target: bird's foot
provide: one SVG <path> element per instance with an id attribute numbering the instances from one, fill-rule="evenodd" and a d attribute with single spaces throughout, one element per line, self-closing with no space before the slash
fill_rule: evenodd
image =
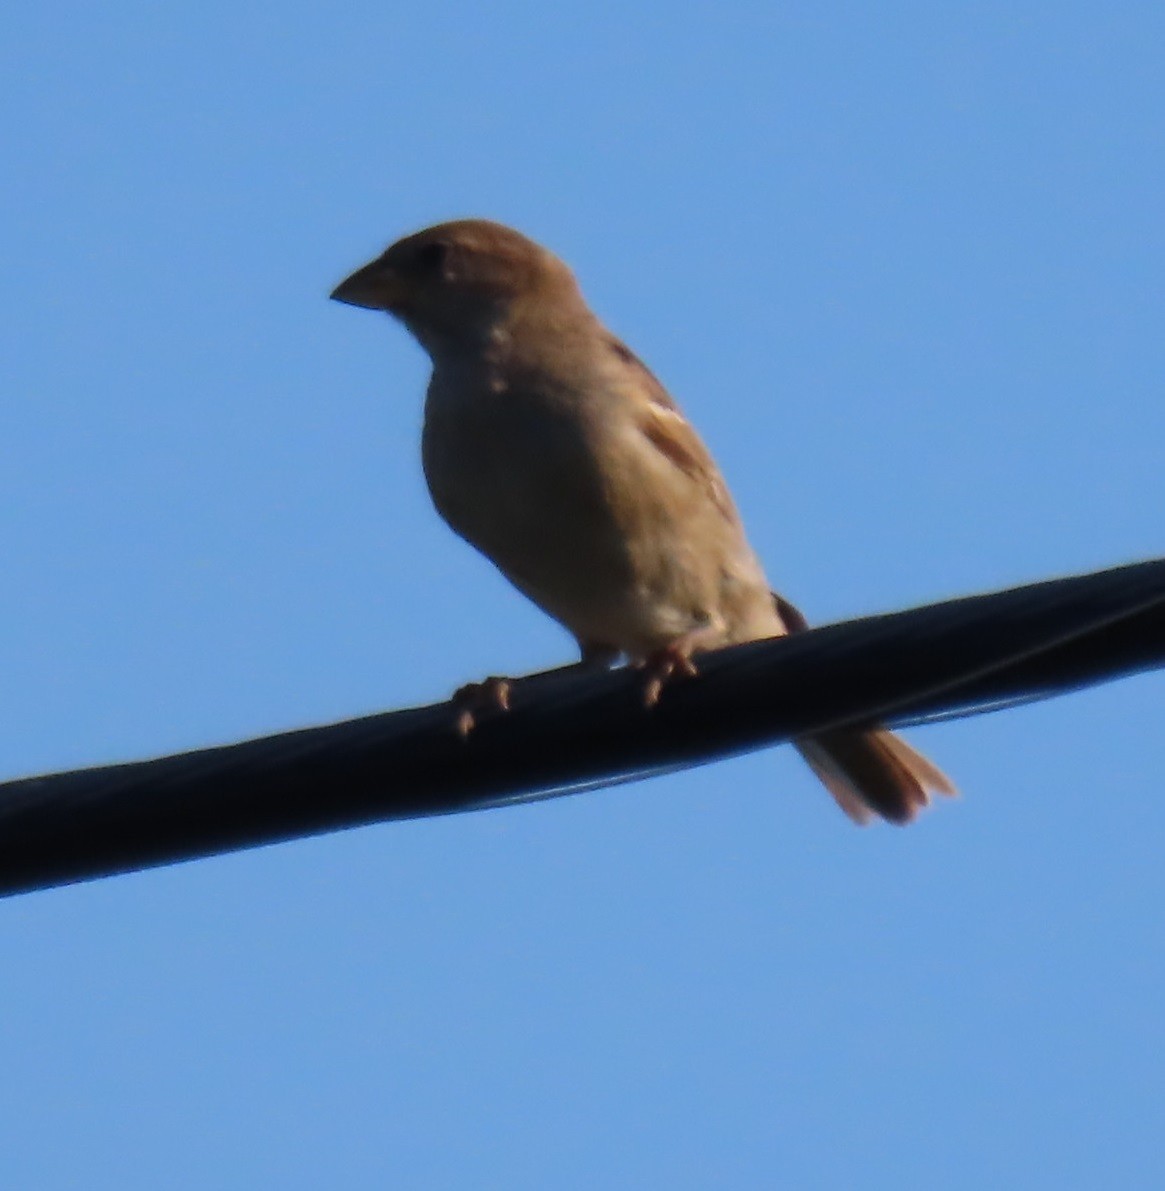
<path id="1" fill-rule="evenodd" d="M 697 676 L 698 671 L 692 659 L 692 650 L 688 642 L 681 640 L 665 647 L 648 656 L 642 663 L 645 679 L 643 692 L 645 705 L 649 709 L 658 703 L 663 687 L 670 681 Z"/>
<path id="2" fill-rule="evenodd" d="M 695 677 L 699 672 L 693 660 L 694 654 L 716 648 L 723 643 L 723 628 L 718 625 L 705 625 L 682 635 L 665 646 L 647 655 L 636 663 L 645 673 L 644 698 L 646 707 L 651 708 L 657 704 L 664 686 L 674 680 Z"/>
<path id="3" fill-rule="evenodd" d="M 467 684 L 456 691 L 452 699 L 457 712 L 455 726 L 458 735 L 466 740 L 480 717 L 510 710 L 511 680 L 501 677 L 491 676 L 483 681 Z"/>

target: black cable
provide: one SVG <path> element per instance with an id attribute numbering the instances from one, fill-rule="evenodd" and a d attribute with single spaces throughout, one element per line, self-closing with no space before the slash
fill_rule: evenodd
<path id="1" fill-rule="evenodd" d="M 378 821 L 458 812 L 576 792 L 696 764 L 841 726 L 883 723 L 898 726 L 996 709 L 1165 665 L 1165 560 L 1158 560 L 819 628 L 701 656 L 699 677 L 669 686 L 657 708 L 645 710 L 637 673 L 554 671 L 515 683 L 512 712 L 483 721 L 466 742 L 456 736 L 451 704 L 406 710 L 153 760 L 0 783 L 0 893 L 14 893 Z"/>

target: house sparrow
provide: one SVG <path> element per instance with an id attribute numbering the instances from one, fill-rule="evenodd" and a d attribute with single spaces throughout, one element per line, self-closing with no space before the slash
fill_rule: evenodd
<path id="1" fill-rule="evenodd" d="M 422 451 L 424 472 L 436 509 L 452 528 L 492 560 L 512 583 L 575 636 L 585 662 L 608 663 L 621 654 L 646 669 L 645 701 L 653 704 L 668 678 L 694 673 L 693 654 L 722 646 L 776 636 L 805 626 L 793 605 L 773 595 L 716 464 L 679 408 L 644 364 L 591 313 L 569 268 L 550 252 L 503 224 L 472 219 L 445 223 L 403 238 L 341 283 L 330 296 L 344 303 L 387 312 L 401 321 L 433 359 L 425 406 Z M 886 730 L 842 730 L 797 742 L 797 747 L 846 814 L 859 823 L 878 815 L 899 824 L 911 820 L 933 792 L 955 792 L 941 771 L 899 738 Z M 492 691 L 504 706 L 504 683 Z"/>

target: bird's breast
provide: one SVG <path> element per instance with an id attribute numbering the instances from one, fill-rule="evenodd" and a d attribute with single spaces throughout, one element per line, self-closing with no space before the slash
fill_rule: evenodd
<path id="1" fill-rule="evenodd" d="M 570 411 L 508 392 L 480 391 L 470 399 L 437 391 L 427 400 L 422 445 L 424 473 L 437 509 L 455 529 L 485 550 L 499 538 L 502 547 L 511 542 L 517 545 L 566 512 L 574 516 L 601 502 L 602 492 L 577 417 Z"/>
<path id="2" fill-rule="evenodd" d="M 609 588 L 627 581 L 627 551 L 612 517 L 605 479 L 584 413 L 551 396 L 482 387 L 470 392 L 450 392 L 434 384 L 427 399 L 422 445 L 424 473 L 436 508 L 453 529 L 487 555 L 525 592 L 561 619 L 560 611 L 548 603 L 587 597 L 597 585 Z"/>
<path id="3" fill-rule="evenodd" d="M 741 590 L 772 614 L 764 579 L 736 528 L 687 476 L 657 450 L 619 403 L 604 406 L 601 392 L 583 405 L 545 384 L 532 390 L 444 384 L 436 376 L 427 396 L 423 440 L 423 468 L 436 509 L 455 531 L 488 556 L 518 588 L 582 640 L 613 645 L 633 655 L 648 652 L 696 627 L 721 625 L 726 639 L 733 635 L 732 591 Z"/>

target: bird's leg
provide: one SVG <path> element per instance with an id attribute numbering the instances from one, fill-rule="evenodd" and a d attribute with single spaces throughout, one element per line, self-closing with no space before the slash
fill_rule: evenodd
<path id="1" fill-rule="evenodd" d="M 492 676 L 483 681 L 467 684 L 456 691 L 452 699 L 457 711 L 455 726 L 457 732 L 463 739 L 468 737 L 480 717 L 510 710 L 510 697 L 515 680 Z M 611 668 L 621 652 L 616 648 L 598 643 L 579 641 L 580 660 L 572 665 L 553 672 L 556 676 L 574 671 L 586 671 Z"/>
<path id="2" fill-rule="evenodd" d="M 709 648 L 720 634 L 720 629 L 702 628 L 685 634 L 662 648 L 648 655 L 639 664 L 645 673 L 644 694 L 645 707 L 652 708 L 658 703 L 663 687 L 670 681 L 697 676 L 698 670 L 692 659 L 695 653 Z"/>

